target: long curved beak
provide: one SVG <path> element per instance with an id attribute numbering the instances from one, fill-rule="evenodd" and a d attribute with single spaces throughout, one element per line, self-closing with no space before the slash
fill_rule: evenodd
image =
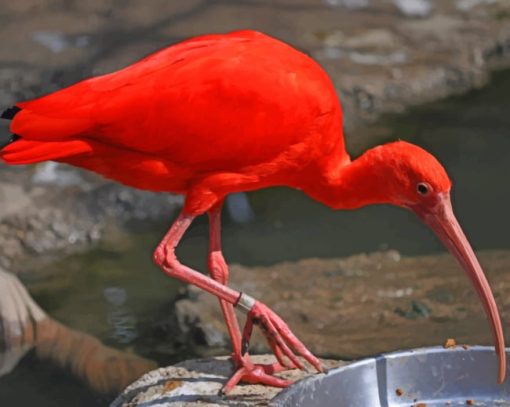
<path id="1" fill-rule="evenodd" d="M 463 268 L 465 272 L 472 282 L 484 307 L 487 316 L 491 324 L 495 347 L 499 362 L 498 382 L 503 383 L 506 373 L 506 357 L 504 336 L 500 317 L 494 297 L 488 282 L 480 265 L 467 239 L 454 215 L 452 207 L 449 193 L 443 193 L 438 196 L 437 200 L 432 206 L 418 205 L 410 207 L 437 235 L 442 242 L 455 257 Z"/>

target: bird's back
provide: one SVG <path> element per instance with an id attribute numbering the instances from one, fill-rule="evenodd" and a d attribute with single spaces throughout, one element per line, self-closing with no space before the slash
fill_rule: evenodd
<path id="1" fill-rule="evenodd" d="M 219 171 L 239 172 L 251 167 L 269 164 L 287 154 L 291 159 L 308 160 L 319 159 L 333 151 L 344 154 L 339 103 L 330 81 L 325 72 L 310 58 L 286 44 L 260 33 L 249 30 L 222 35 L 208 35 L 188 40 L 159 51 L 120 71 L 83 81 L 54 93 L 34 100 L 16 104 L 21 110 L 14 118 L 10 129 L 22 137 L 9 156 L 9 147 L 1 154 L 7 162 L 16 163 L 17 155 L 27 162 L 39 161 L 37 148 L 32 147 L 33 154 L 21 153 L 20 143 L 58 143 L 72 146 L 67 154 L 61 147 L 57 159 L 89 168 L 115 179 L 114 156 L 124 151 L 157 160 L 173 170 L 179 167 L 192 177 Z M 47 146 L 41 159 L 52 159 Z M 105 151 L 116 152 L 104 158 Z"/>

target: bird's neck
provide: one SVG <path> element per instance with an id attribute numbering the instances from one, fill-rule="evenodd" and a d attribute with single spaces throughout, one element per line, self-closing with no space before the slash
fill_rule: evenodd
<path id="1" fill-rule="evenodd" d="M 388 203 L 387 195 L 384 190 L 384 182 L 381 184 L 381 175 L 378 171 L 377 167 L 373 162 L 373 156 L 377 153 L 375 149 L 371 149 L 355 160 L 347 162 L 343 162 L 336 167 L 330 168 L 317 177 L 303 189 L 306 194 L 330 207 L 334 209 L 353 209 L 372 204 L 381 203 Z"/>

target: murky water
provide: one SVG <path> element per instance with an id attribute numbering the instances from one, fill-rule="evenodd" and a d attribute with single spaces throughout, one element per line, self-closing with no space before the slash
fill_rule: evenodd
<path id="1" fill-rule="evenodd" d="M 510 249 L 509 221 L 506 211 L 510 197 L 508 178 L 510 167 L 510 98 L 510 72 L 495 74 L 492 84 L 483 90 L 416 109 L 406 115 L 386 118 L 375 126 L 347 135 L 347 141 L 359 154 L 365 147 L 400 138 L 419 144 L 435 154 L 444 164 L 454 181 L 454 206 L 461 222 L 475 247 L 487 249 Z M 72 256 L 49 266 L 26 280 L 36 299 L 52 316 L 70 326 L 93 334 L 108 344 L 122 348 L 134 347 L 145 356 L 156 358 L 162 363 L 183 358 L 183 354 L 166 346 L 164 339 L 145 336 L 146 332 L 154 332 L 155 314 L 162 315 L 178 292 L 180 284 L 165 278 L 151 263 L 151 252 L 172 219 L 168 219 L 159 225 L 134 226 L 117 240 L 85 254 Z M 224 222 L 224 244 L 227 260 L 247 265 L 261 265 L 309 257 L 335 257 L 390 248 L 411 255 L 435 252 L 442 249 L 435 239 L 412 215 L 400 209 L 382 206 L 365 208 L 354 212 L 333 212 L 296 191 L 277 188 L 248 194 L 248 199 L 254 215 L 252 221 L 237 224 L 226 212 Z M 30 387 L 30 403 L 37 402 L 39 406 L 54 405 L 55 399 L 82 400 L 87 405 L 101 405 L 105 402 L 84 391 L 78 383 L 62 375 L 57 381 L 52 370 L 29 356 L 15 372 L 0 380 L 0 393 L 8 399 L 25 387 Z M 184 262 L 204 270 L 207 241 L 207 222 L 203 218 L 192 227 L 178 251 Z"/>
<path id="2" fill-rule="evenodd" d="M 165 277 L 152 266 L 150 255 L 154 238 L 153 234 L 138 233 L 133 240 L 120 240 L 118 247 L 104 246 L 88 253 L 69 257 L 47 267 L 32 280 L 28 282 L 33 295 L 45 310 L 56 319 L 74 328 L 91 333 L 106 342 L 121 346 L 131 343 L 139 337 L 139 327 L 145 315 L 161 305 L 164 301 L 175 297 L 178 288 L 174 281 Z"/>

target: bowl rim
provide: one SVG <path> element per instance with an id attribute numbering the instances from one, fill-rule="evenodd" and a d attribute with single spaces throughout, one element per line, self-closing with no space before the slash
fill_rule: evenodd
<path id="1" fill-rule="evenodd" d="M 494 353 L 494 357 L 496 357 L 494 346 L 478 345 L 467 345 L 468 349 L 458 344 L 454 346 L 446 348 L 442 346 L 422 347 L 381 353 L 354 361 L 345 365 L 330 369 L 327 373 L 322 373 L 309 376 L 297 381 L 290 386 L 284 389 L 271 399 L 267 407 L 275 407 L 283 405 L 288 397 L 292 396 L 294 392 L 300 389 L 304 382 L 310 383 L 314 381 L 321 380 L 329 375 L 338 374 L 365 366 L 366 365 L 374 364 L 383 359 L 388 360 L 395 360 L 404 357 L 414 356 L 416 357 L 433 354 L 438 354 L 452 352 L 477 353 Z M 510 354 L 510 347 L 505 347 L 506 354 Z M 510 365 L 507 369 L 510 369 Z"/>

